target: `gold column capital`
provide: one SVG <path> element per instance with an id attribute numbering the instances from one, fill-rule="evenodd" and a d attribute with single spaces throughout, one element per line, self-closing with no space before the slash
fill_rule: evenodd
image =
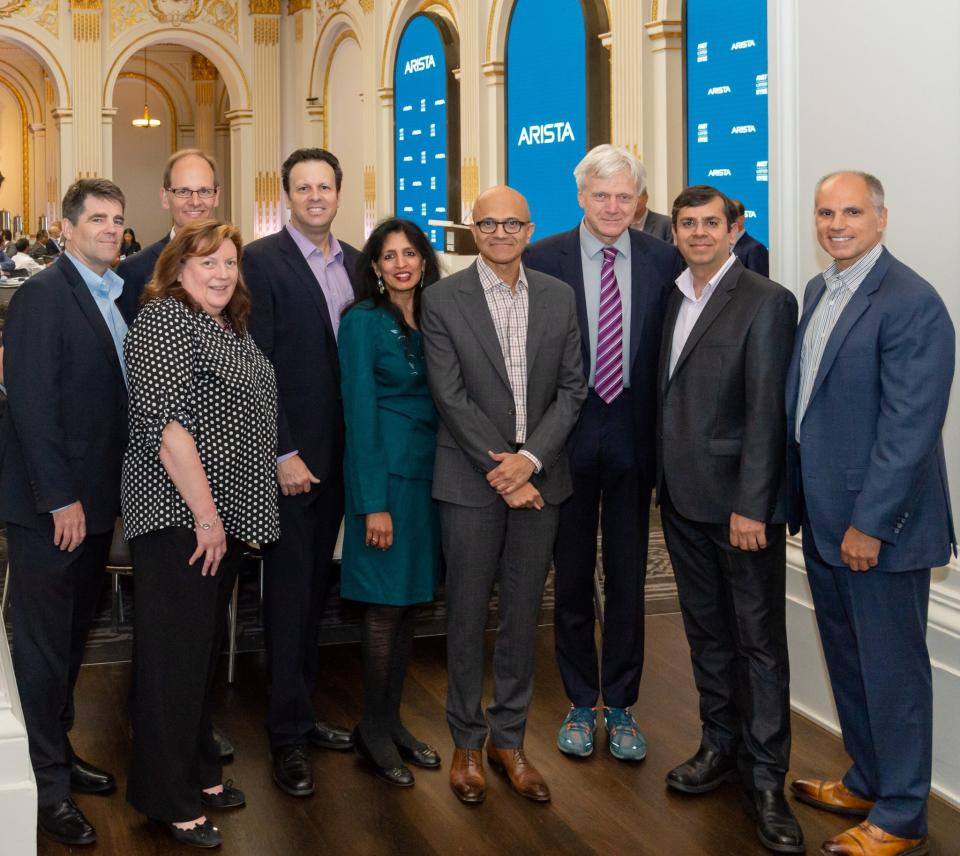
<path id="1" fill-rule="evenodd" d="M 194 81 L 215 81 L 219 75 L 216 66 L 207 58 L 199 54 L 195 53 L 191 55 L 191 79 Z"/>
<path id="2" fill-rule="evenodd" d="M 102 11 L 102 0 L 70 0 L 70 11 Z"/>
<path id="3" fill-rule="evenodd" d="M 294 15 L 298 12 L 310 9 L 312 5 L 312 0 L 287 0 L 287 12 L 288 16 Z"/>
<path id="4" fill-rule="evenodd" d="M 280 0 L 249 0 L 249 11 L 251 15 L 280 15 Z"/>

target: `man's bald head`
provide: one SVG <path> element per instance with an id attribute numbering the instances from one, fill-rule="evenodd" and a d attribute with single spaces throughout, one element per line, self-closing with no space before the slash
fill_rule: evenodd
<path id="1" fill-rule="evenodd" d="M 534 228 L 530 220 L 529 206 L 524 196 L 510 186 L 498 185 L 487 190 L 479 195 L 473 207 L 473 224 L 471 228 L 480 254 L 489 265 L 495 269 L 502 268 L 519 269 L 519 260 L 530 239 Z"/>

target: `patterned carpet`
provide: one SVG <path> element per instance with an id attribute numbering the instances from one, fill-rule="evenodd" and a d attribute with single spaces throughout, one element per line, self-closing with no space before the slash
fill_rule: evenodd
<path id="1" fill-rule="evenodd" d="M 113 577 L 109 576 L 105 583 L 100 607 L 88 640 L 85 662 L 96 663 L 129 660 L 132 646 L 132 577 L 120 576 L 121 607 L 117 616 L 117 631 L 113 629 L 112 589 Z M 658 512 L 654 507 L 651 511 L 651 525 L 646 597 L 648 615 L 678 611 L 675 581 L 665 545 Z M 237 650 L 243 652 L 262 650 L 264 645 L 262 618 L 260 607 L 260 563 L 254 557 L 244 563 L 239 582 L 238 597 Z M 322 618 L 321 642 L 325 644 L 359 640 L 360 606 L 339 598 L 339 583 L 334 582 Z M 446 615 L 442 587 L 434 603 L 421 607 L 417 621 L 417 635 L 436 635 L 445 633 Z M 539 623 L 552 625 L 554 604 L 554 580 L 552 569 L 546 583 Z M 6 567 L 6 534 L 0 531 L 0 567 Z M 496 626 L 497 597 L 495 592 L 490 604 L 489 627 Z M 598 558 L 599 576 L 602 580 L 602 561 Z"/>

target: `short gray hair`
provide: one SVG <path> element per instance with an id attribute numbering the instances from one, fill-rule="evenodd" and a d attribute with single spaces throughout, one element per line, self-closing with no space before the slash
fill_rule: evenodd
<path id="1" fill-rule="evenodd" d="M 573 173 L 576 180 L 578 191 L 582 191 L 588 179 L 594 177 L 609 178 L 623 171 L 628 171 L 635 181 L 638 195 L 646 189 L 647 179 L 645 167 L 627 148 L 606 144 L 602 144 L 591 149 L 576 166 Z"/>
<path id="2" fill-rule="evenodd" d="M 878 214 L 883 210 L 885 202 L 885 194 L 883 186 L 879 179 L 867 172 L 854 170 L 838 170 L 823 176 L 817 183 L 815 189 L 815 199 L 824 184 L 829 180 L 839 175 L 848 174 L 858 176 L 864 180 L 866 184 L 871 198 L 871 202 L 875 210 Z"/>

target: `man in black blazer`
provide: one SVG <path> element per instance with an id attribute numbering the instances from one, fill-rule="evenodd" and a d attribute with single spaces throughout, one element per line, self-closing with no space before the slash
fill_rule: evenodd
<path id="1" fill-rule="evenodd" d="M 761 843 L 777 852 L 804 852 L 803 834 L 782 793 L 790 752 L 789 670 L 785 621 L 785 514 L 784 505 L 785 421 L 784 391 L 797 317 L 797 299 L 783 287 L 745 269 L 730 250 L 736 235 L 736 208 L 715 187 L 695 186 L 683 191 L 673 205 L 674 239 L 689 268 L 680 276 L 668 304 L 659 361 L 657 490 L 667 545 L 674 568 L 700 702 L 703 736 L 696 755 L 667 774 L 667 786 L 685 793 L 704 793 L 740 776 L 747 790 Z"/>
<path id="2" fill-rule="evenodd" d="M 680 256 L 673 247 L 630 226 L 645 176 L 642 165 L 625 149 L 603 144 L 590 151 L 574 170 L 584 219 L 574 230 L 537 241 L 525 253 L 525 265 L 564 280 L 574 291 L 582 344 L 581 353 L 589 394 L 568 444 L 573 480 L 573 496 L 562 505 L 555 554 L 556 581 L 555 634 L 557 661 L 572 708 L 560 728 L 557 748 L 568 754 L 583 756 L 593 753 L 597 702 L 602 695 L 610 751 L 619 759 L 638 761 L 646 755 L 646 743 L 629 709 L 637 700 L 644 656 L 644 603 L 650 496 L 655 474 L 655 439 L 656 368 L 666 299 L 681 268 Z M 619 384 L 610 389 L 601 375 L 609 344 L 602 340 L 607 323 L 604 277 L 612 275 L 617 293 L 610 321 L 622 330 L 622 341 L 614 343 Z M 603 531 L 604 607 L 602 658 L 598 669 L 593 598 L 598 521 Z"/>
<path id="3" fill-rule="evenodd" d="M 637 202 L 631 227 L 637 230 L 653 236 L 669 243 L 673 243 L 672 226 L 671 218 L 667 215 L 653 211 L 647 207 L 648 196 L 644 169 L 644 189 L 640 192 Z"/>
<path id="4" fill-rule="evenodd" d="M 330 228 L 338 210 L 342 173 L 337 157 L 320 148 L 295 150 L 282 165 L 282 183 L 291 218 L 285 229 L 247 245 L 242 268 L 252 299 L 249 331 L 275 367 L 279 394 L 278 439 L 281 539 L 264 550 L 264 617 L 271 686 L 267 722 L 273 757 L 273 778 L 278 787 L 292 796 L 310 796 L 314 789 L 312 771 L 306 755 L 306 744 L 332 749 L 352 749 L 351 733 L 316 720 L 312 699 L 317 684 L 319 620 L 330 579 L 330 567 L 343 513 L 343 417 L 340 399 L 337 335 L 342 309 L 354 299 L 352 279 L 359 255 L 356 249 L 334 238 Z"/>
<path id="5" fill-rule="evenodd" d="M 760 274 L 765 277 L 769 276 L 769 255 L 767 247 L 748 234 L 745 229 L 745 208 L 742 202 L 738 200 L 731 200 L 735 206 L 738 213 L 737 220 L 737 237 L 732 251 L 746 268 Z"/>
<path id="6" fill-rule="evenodd" d="M 215 161 L 200 149 L 183 149 L 172 154 L 165 165 L 160 192 L 161 207 L 170 211 L 173 225 L 170 231 L 157 241 L 122 261 L 116 271 L 124 282 L 124 291 L 118 304 L 128 324 L 132 322 L 139 308 L 139 301 L 144 288 L 151 278 L 158 258 L 177 229 L 188 223 L 213 217 L 219 198 L 219 189 Z"/>
<path id="7" fill-rule="evenodd" d="M 114 777 L 77 758 L 67 737 L 74 720 L 73 694 L 87 634 L 102 589 L 104 569 L 119 508 L 121 464 L 127 437 L 127 395 L 121 351 L 126 326 L 114 303 L 123 285 L 109 267 L 120 244 L 124 225 L 124 195 L 114 183 L 101 179 L 84 179 L 69 187 L 62 203 L 65 249 L 58 261 L 26 282 L 11 300 L 4 336 L 4 361 L 8 406 L 2 425 L 0 473 L 0 518 L 6 521 L 11 570 L 14 640 L 13 657 L 37 784 L 39 829 L 55 840 L 78 845 L 94 843 L 96 833 L 71 798 L 71 792 L 100 793 L 114 789 Z"/>

